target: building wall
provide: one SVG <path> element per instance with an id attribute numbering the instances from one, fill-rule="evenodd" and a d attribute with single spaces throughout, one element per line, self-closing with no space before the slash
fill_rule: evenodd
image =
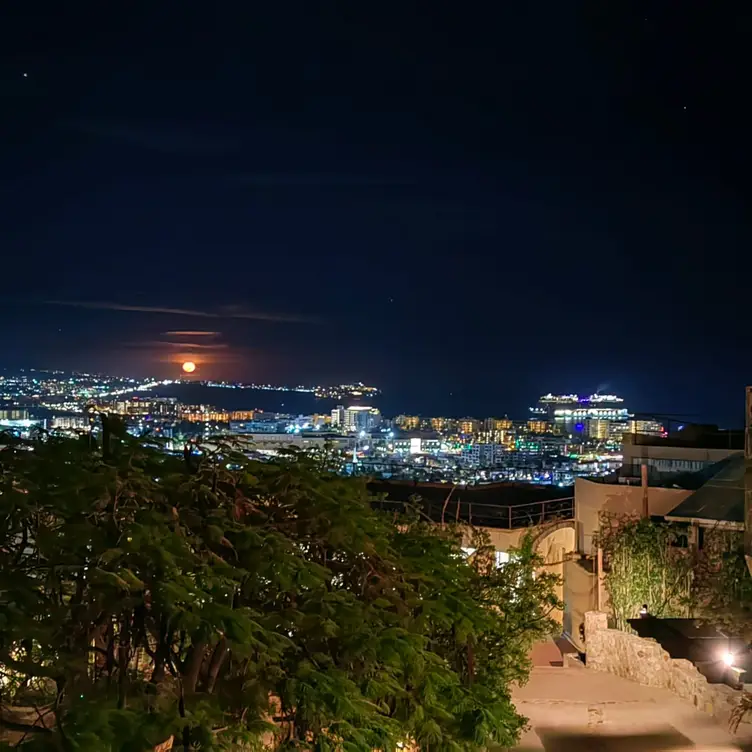
<path id="1" fill-rule="evenodd" d="M 623 445 L 623 474 L 639 477 L 640 465 L 644 463 L 648 465 L 649 470 L 659 473 L 690 472 L 697 472 L 730 456 L 742 453 L 736 449 L 708 449 L 692 447 L 660 446 L 654 446 L 634 444 L 628 442 Z"/>
<path id="2" fill-rule="evenodd" d="M 575 550 L 576 546 L 576 539 L 575 530 L 571 527 L 562 527 L 542 536 L 538 542 L 538 552 L 544 558 L 543 570 L 556 574 L 559 578 L 559 583 L 556 588 L 556 594 L 560 600 L 565 601 L 565 566 L 570 563 L 568 559 Z M 524 528 L 513 530 L 501 530 L 490 528 L 477 528 L 485 531 L 489 536 L 490 542 L 497 551 L 508 551 L 519 546 L 524 534 L 536 531 L 530 528 Z M 470 546 L 472 529 L 467 527 L 462 545 Z M 564 624 L 564 612 L 559 611 L 552 614 L 553 618 Z"/>
<path id="3" fill-rule="evenodd" d="M 563 630 L 580 652 L 585 652 L 585 644 L 581 630 L 585 623 L 585 614 L 596 609 L 597 605 L 597 580 L 594 568 L 594 562 L 575 558 L 571 558 L 564 563 L 563 572 L 563 600 L 565 605 L 563 615 Z"/>
<path id="4" fill-rule="evenodd" d="M 558 576 L 558 583 L 555 590 L 557 596 L 560 601 L 565 602 L 566 566 L 570 563 L 569 559 L 576 549 L 576 534 L 573 527 L 565 527 L 554 531 L 540 540 L 538 550 L 545 562 L 543 569 Z M 564 617 L 566 610 L 566 605 L 564 611 L 556 611 L 552 615 L 564 628 Z"/>
<path id="5" fill-rule="evenodd" d="M 590 555 L 594 554 L 593 537 L 599 528 L 601 511 L 616 514 L 642 514 L 643 489 L 638 486 L 632 486 L 600 483 L 578 478 L 575 481 L 575 513 L 578 535 L 578 551 Z M 654 515 L 665 515 L 691 494 L 689 490 L 648 487 L 649 514 Z"/>
<path id="6" fill-rule="evenodd" d="M 491 545 L 498 551 L 509 551 L 510 548 L 518 547 L 521 539 L 527 529 L 504 530 L 493 528 L 488 528 L 480 527 L 475 529 L 481 530 L 488 534 Z M 463 536 L 463 545 L 469 546 L 474 528 L 466 527 Z"/>

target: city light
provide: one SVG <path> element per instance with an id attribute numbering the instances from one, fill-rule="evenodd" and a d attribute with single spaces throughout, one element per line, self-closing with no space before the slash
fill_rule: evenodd
<path id="1" fill-rule="evenodd" d="M 408 413 L 387 417 L 373 403 L 380 390 L 357 383 L 335 386 L 298 386 L 190 379 L 192 394 L 204 394 L 198 405 L 181 402 L 181 394 L 189 379 L 139 379 L 88 374 L 32 370 L 0 374 L 0 419 L 11 432 L 24 436 L 40 429 L 67 436 L 101 431 L 98 414 L 108 412 L 121 416 L 132 435 L 156 435 L 165 441 L 165 451 L 181 452 L 187 440 L 205 442 L 211 436 L 246 437 L 260 461 L 284 457 L 288 447 L 310 452 L 325 450 L 344 474 L 361 473 L 377 478 L 460 485 L 523 483 L 562 488 L 572 486 L 578 477 L 600 479 L 617 474 L 623 460 L 622 439 L 624 433 L 656 433 L 664 428 L 655 421 L 634 418 L 617 395 L 601 395 L 585 403 L 578 395 L 546 395 L 520 419 L 506 417 L 432 416 Z M 294 413 L 269 392 L 297 392 L 303 396 Z M 197 373 L 204 362 L 175 360 L 182 374 Z M 272 401 L 275 407 L 266 412 L 256 406 Z M 233 403 L 243 409 L 229 409 Z M 329 400 L 325 407 L 319 400 Z"/>

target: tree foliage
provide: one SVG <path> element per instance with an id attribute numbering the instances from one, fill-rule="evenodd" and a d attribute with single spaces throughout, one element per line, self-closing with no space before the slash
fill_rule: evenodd
<path id="1" fill-rule="evenodd" d="M 748 642 L 752 642 L 752 582 L 745 559 L 743 533 L 718 527 L 704 529 L 703 547 L 698 552 L 694 573 L 693 598 L 697 615 L 711 622 L 728 633 L 745 637 Z"/>
<path id="2" fill-rule="evenodd" d="M 698 616 L 719 627 L 728 634 L 743 637 L 749 645 L 752 641 L 752 583 L 745 558 L 744 533 L 719 527 L 705 529 L 702 549 L 698 552 L 693 591 Z M 752 693 L 744 691 L 731 711 L 729 725 L 731 732 L 736 734 L 740 724 L 752 714 Z"/>
<path id="3" fill-rule="evenodd" d="M 609 516 L 603 515 L 597 543 L 604 551 L 604 581 L 609 596 L 613 618 L 618 629 L 628 629 L 628 619 L 637 618 L 642 606 L 646 604 L 651 615 L 661 617 L 687 617 L 691 601 L 692 575 L 692 561 L 686 546 L 686 530 L 676 525 L 630 516 Z"/>
<path id="4" fill-rule="evenodd" d="M 549 612 L 557 606 L 551 574 L 533 575 L 539 562 L 529 540 L 503 569 L 492 567 L 487 541 L 478 538 L 473 559 L 462 556 L 458 531 L 429 523 L 409 508 L 397 516 L 374 510 L 363 482 L 330 473 L 319 460 L 294 454 L 275 463 L 250 462 L 239 446 L 218 442 L 176 458 L 148 440 L 134 440 L 106 419 L 103 444 L 47 437 L 29 444 L 13 440 L 0 454 L 0 723 L 6 744 L 27 750 L 130 751 L 150 749 L 171 736 L 186 749 L 231 749 L 238 745 L 284 749 L 393 750 L 404 743 L 431 750 L 472 750 L 514 743 L 523 724 L 510 699 L 509 683 L 526 679 L 528 647 L 552 628 Z"/>

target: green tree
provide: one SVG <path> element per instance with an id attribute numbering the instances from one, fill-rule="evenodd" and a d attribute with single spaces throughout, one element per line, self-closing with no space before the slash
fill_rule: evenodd
<path id="1" fill-rule="evenodd" d="M 603 549 L 605 566 L 604 580 L 609 596 L 611 609 L 617 628 L 628 629 L 628 619 L 637 618 L 642 606 L 646 604 L 651 614 L 661 617 L 687 617 L 691 605 L 692 559 L 687 548 L 686 530 L 676 525 L 629 516 L 611 516 L 603 515 L 597 543 Z"/>
<path id="2" fill-rule="evenodd" d="M 748 643 L 752 643 L 752 582 L 745 557 L 743 533 L 718 527 L 705 529 L 702 549 L 698 552 L 693 590 L 697 605 L 698 616 L 729 634 L 743 637 Z M 742 721 L 752 714 L 752 693 L 744 690 L 732 711 L 729 722 L 730 730 L 735 733 Z"/>
<path id="3" fill-rule="evenodd" d="M 748 642 L 752 642 L 752 582 L 744 555 L 743 533 L 718 527 L 704 529 L 703 547 L 697 553 L 694 571 L 693 592 L 697 615 L 728 633 L 744 637 Z"/>
<path id="4" fill-rule="evenodd" d="M 130 751 L 150 749 L 171 736 L 185 749 L 230 749 L 237 745 L 283 749 L 393 750 L 404 743 L 431 750 L 479 750 L 492 744 L 513 745 L 524 722 L 510 701 L 509 683 L 526 679 L 528 646 L 553 628 L 548 614 L 557 604 L 550 575 L 534 576 L 540 562 L 528 541 L 502 570 L 491 566 L 488 542 L 479 538 L 471 561 L 461 553 L 459 531 L 431 524 L 409 506 L 399 516 L 374 510 L 363 482 L 328 472 L 325 459 L 292 454 L 274 463 L 249 462 L 240 446 L 218 441 L 173 457 L 152 441 L 132 439 L 106 418 L 101 449 L 92 442 L 47 437 L 29 444 L 9 439 L 0 455 L 0 723 L 5 743 L 25 750 Z"/>

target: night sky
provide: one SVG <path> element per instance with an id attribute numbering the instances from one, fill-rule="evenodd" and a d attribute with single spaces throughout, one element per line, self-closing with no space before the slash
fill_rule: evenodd
<path id="1" fill-rule="evenodd" d="M 752 7 L 746 4 L 617 0 L 472 3 L 256 2 L 40 3 L 6 2 L 0 24 L 0 242 L 3 284 L 0 311 L 0 365 L 92 369 L 129 375 L 172 374 L 186 353 L 199 362 L 202 376 L 293 382 L 361 380 L 382 386 L 406 411 L 439 414 L 521 414 L 538 394 L 549 391 L 619 391 L 634 410 L 682 414 L 731 426 L 742 422 L 744 385 L 752 380 L 750 273 L 752 269 L 752 112 L 749 77 L 752 66 Z"/>

